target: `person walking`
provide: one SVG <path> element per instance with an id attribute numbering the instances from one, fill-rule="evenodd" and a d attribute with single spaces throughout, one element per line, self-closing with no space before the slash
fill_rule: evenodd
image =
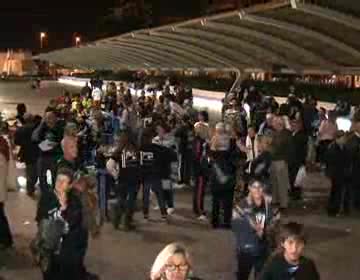
<path id="1" fill-rule="evenodd" d="M 117 185 L 115 186 L 115 190 L 117 198 L 117 203 L 114 210 L 113 223 L 114 228 L 118 229 L 122 221 L 123 216 L 125 215 L 124 220 L 124 229 L 128 231 L 136 229 L 133 223 L 133 216 L 135 209 L 136 201 L 140 180 L 140 161 L 139 152 L 135 144 L 131 142 L 129 133 L 125 132 L 120 135 L 118 149 L 114 152 L 113 159 L 118 163 L 119 171 L 119 175 L 117 178 Z"/>
<path id="2" fill-rule="evenodd" d="M 35 143 L 39 144 L 40 152 L 38 163 L 38 172 L 41 192 L 47 192 L 50 188 L 47 179 L 47 171 L 50 170 L 52 179 L 53 186 L 56 176 L 56 164 L 61 155 L 61 147 L 60 143 L 63 138 L 63 131 L 64 126 L 58 119 L 55 112 L 51 111 L 46 113 L 44 118 L 38 127 L 34 130 L 32 135 L 32 139 Z"/>
<path id="3" fill-rule="evenodd" d="M 33 132 L 39 124 L 39 121 L 27 112 L 24 116 L 24 126 L 18 128 L 15 133 L 14 141 L 15 145 L 20 146 L 19 159 L 20 161 L 25 163 L 26 167 L 26 191 L 29 196 L 33 196 L 35 192 L 35 185 L 38 179 L 38 174 L 37 161 L 39 157 L 40 151 L 38 145 L 31 140 L 32 134 Z"/>

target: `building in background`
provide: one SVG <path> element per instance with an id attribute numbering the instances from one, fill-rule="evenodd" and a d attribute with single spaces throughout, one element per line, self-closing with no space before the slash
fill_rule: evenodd
<path id="1" fill-rule="evenodd" d="M 0 51 L 0 73 L 4 76 L 18 76 L 35 75 L 37 72 L 37 68 L 36 64 L 32 61 L 32 52 L 25 50 L 14 50 L 10 49 L 8 50 Z"/>

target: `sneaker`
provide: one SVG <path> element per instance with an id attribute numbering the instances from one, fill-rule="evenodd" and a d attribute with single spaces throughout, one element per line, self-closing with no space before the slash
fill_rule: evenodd
<path id="1" fill-rule="evenodd" d="M 172 215 L 175 211 L 175 209 L 173 208 L 168 208 L 167 210 L 167 214 L 170 215 Z"/>
<path id="2" fill-rule="evenodd" d="M 197 218 L 199 221 L 203 221 L 206 222 L 208 220 L 206 216 L 205 215 L 201 215 Z"/>
<path id="3" fill-rule="evenodd" d="M 174 184 L 173 187 L 175 189 L 182 189 L 186 188 L 186 185 L 182 183 L 177 183 L 179 184 Z"/>
<path id="4" fill-rule="evenodd" d="M 153 206 L 153 210 L 160 210 L 160 207 L 159 206 L 155 206 L 154 208 Z"/>

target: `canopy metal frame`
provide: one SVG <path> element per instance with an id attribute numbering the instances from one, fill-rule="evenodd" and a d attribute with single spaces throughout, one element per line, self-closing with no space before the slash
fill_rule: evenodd
<path id="1" fill-rule="evenodd" d="M 87 45 L 50 52 L 36 56 L 37 59 L 48 60 L 65 66 L 115 70 L 124 69 L 168 69 L 172 70 L 187 69 L 235 71 L 238 77 L 252 69 L 257 69 L 261 71 L 277 71 L 292 72 L 301 74 L 315 72 L 320 73 L 359 73 L 360 65 L 360 51 L 356 42 L 358 38 L 342 40 L 338 34 L 342 32 L 332 33 L 336 29 L 355 33 L 360 31 L 360 18 L 312 4 L 308 4 L 301 0 L 276 0 L 272 2 L 243 9 L 151 29 L 144 29 L 109 38 L 103 39 Z M 306 15 L 314 19 L 313 28 L 308 24 L 302 24 L 299 20 L 295 23 L 291 17 L 295 12 L 299 16 Z M 322 28 L 315 27 L 327 24 L 325 33 Z M 311 40 L 311 44 L 301 44 L 305 40 Z M 271 29 L 275 32 L 267 32 L 260 28 Z M 328 53 L 321 50 L 324 46 L 329 49 Z M 276 17 L 277 13 L 281 13 L 281 17 Z"/>

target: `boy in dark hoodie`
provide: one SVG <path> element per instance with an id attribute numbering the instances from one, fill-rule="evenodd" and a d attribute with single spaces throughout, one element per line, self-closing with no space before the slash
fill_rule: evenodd
<path id="1" fill-rule="evenodd" d="M 303 225 L 293 222 L 289 222 L 281 227 L 279 238 L 280 246 L 279 252 L 273 256 L 265 267 L 259 280 L 320 280 L 320 276 L 317 270 L 315 263 L 311 260 L 303 256 L 306 240 Z"/>

